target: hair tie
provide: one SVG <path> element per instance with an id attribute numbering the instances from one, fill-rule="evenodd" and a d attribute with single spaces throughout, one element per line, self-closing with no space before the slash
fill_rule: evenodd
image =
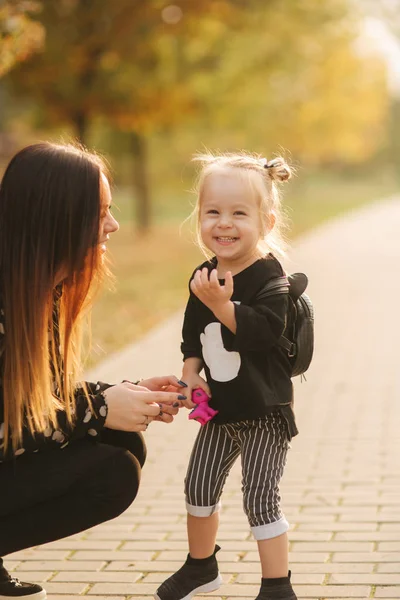
<path id="1" fill-rule="evenodd" d="M 274 165 L 272 161 L 269 165 L 269 163 L 268 159 L 265 158 L 264 160 L 263 158 L 264 162 L 263 167 L 266 169 L 268 169 L 274 166 Z"/>

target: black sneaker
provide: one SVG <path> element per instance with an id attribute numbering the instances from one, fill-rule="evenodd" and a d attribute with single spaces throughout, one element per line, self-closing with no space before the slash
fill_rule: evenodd
<path id="1" fill-rule="evenodd" d="M 209 558 L 199 560 L 193 559 L 188 555 L 186 562 L 179 570 L 164 582 L 159 587 L 154 597 L 157 600 L 189 600 L 197 594 L 210 592 L 218 590 L 223 581 L 218 569 L 218 564 L 215 555 L 221 548 L 217 545 L 213 554 Z"/>
<path id="2" fill-rule="evenodd" d="M 290 580 L 291 576 L 291 572 L 289 570 L 288 576 L 274 579 L 262 579 L 261 588 L 256 600 L 297 600 L 297 597 L 292 587 Z"/>
<path id="3" fill-rule="evenodd" d="M 40 586 L 36 584 L 21 582 L 17 579 L 10 576 L 5 581 L 0 581 L 0 600 L 9 600 L 15 598 L 27 598 L 27 600 L 44 600 L 47 598 L 46 591 Z"/>

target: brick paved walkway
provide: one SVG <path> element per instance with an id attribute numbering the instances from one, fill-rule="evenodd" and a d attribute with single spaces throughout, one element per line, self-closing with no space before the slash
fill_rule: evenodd
<path id="1" fill-rule="evenodd" d="M 393 200 L 367 208 L 321 228 L 302 241 L 292 255 L 297 259 L 287 266 L 291 271 L 304 270 L 310 277 L 310 292 L 316 305 L 317 321 L 316 355 L 306 383 L 296 382 L 296 403 L 300 435 L 293 441 L 282 489 L 286 514 L 291 523 L 291 567 L 299 599 L 400 598 L 400 439 L 398 433 L 400 422 L 399 346 L 400 340 L 400 200 Z M 155 423 L 148 430 L 149 456 L 139 497 L 132 507 L 120 518 L 69 539 L 10 556 L 9 561 L 21 578 L 43 582 L 53 600 L 69 600 L 83 593 L 94 599 L 122 600 L 126 598 L 150 598 L 158 583 L 181 564 L 186 554 L 185 523 L 182 482 L 190 448 L 197 426 L 182 413 L 172 426 Z M 260 576 L 255 543 L 252 539 L 241 508 L 239 464 L 231 474 L 225 493 L 219 537 L 221 566 L 225 584 L 218 593 L 207 596 L 216 599 L 255 600 Z M 141 343 L 98 367 L 97 374 L 106 381 L 169 372 L 180 374 L 179 336 L 180 317 L 174 317 Z"/>

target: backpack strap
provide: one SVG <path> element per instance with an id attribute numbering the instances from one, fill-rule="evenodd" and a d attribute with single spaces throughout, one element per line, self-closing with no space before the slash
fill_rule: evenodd
<path id="1" fill-rule="evenodd" d="M 271 279 L 257 294 L 255 298 L 257 300 L 261 300 L 274 295 L 281 294 L 289 294 L 290 285 L 288 277 L 284 276 L 275 278 Z"/>
<path id="2" fill-rule="evenodd" d="M 291 287 L 292 283 L 287 276 L 281 276 L 270 280 L 257 294 L 255 298 L 256 301 L 264 299 L 274 295 L 285 294 L 291 293 Z M 277 343 L 288 352 L 289 357 L 295 356 L 297 350 L 296 345 L 283 335 L 282 334 Z"/>

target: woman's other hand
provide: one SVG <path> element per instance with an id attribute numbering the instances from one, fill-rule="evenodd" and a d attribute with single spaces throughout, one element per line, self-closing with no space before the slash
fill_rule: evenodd
<path id="1" fill-rule="evenodd" d="M 115 429 L 125 431 L 142 431 L 146 430 L 149 423 L 156 419 L 171 423 L 181 404 L 182 395 L 176 392 L 162 391 L 151 391 L 142 385 L 138 386 L 128 382 L 124 382 L 109 388 L 103 392 L 108 408 L 105 426 L 111 429 Z"/>

